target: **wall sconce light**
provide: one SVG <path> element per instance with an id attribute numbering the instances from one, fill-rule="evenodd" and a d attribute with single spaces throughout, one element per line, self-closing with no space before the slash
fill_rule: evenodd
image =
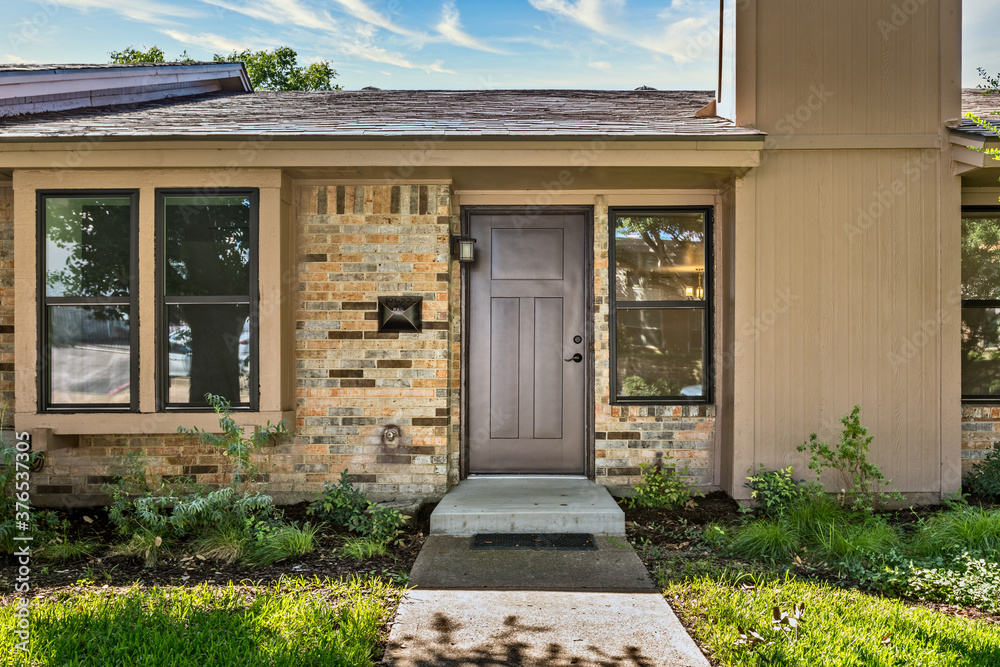
<path id="1" fill-rule="evenodd" d="M 702 278 L 704 269 L 696 269 L 698 282 L 696 287 L 690 285 L 685 287 L 685 297 L 701 300 L 704 299 L 705 293 L 702 284 Z"/>
<path id="2" fill-rule="evenodd" d="M 452 255 L 457 258 L 459 262 L 466 263 L 474 262 L 475 256 L 474 252 L 476 239 L 469 237 L 452 235 L 451 239 L 452 247 Z"/>

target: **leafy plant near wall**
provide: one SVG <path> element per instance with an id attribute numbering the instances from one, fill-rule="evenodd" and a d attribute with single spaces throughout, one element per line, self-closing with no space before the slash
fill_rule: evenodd
<path id="1" fill-rule="evenodd" d="M 964 481 L 965 490 L 978 495 L 1000 497 L 1000 448 L 993 448 L 986 455 L 970 472 L 966 477 Z"/>
<path id="2" fill-rule="evenodd" d="M 662 465 L 673 457 L 666 451 L 662 460 L 656 464 L 640 464 L 642 482 L 633 488 L 633 495 L 626 500 L 629 507 L 647 507 L 676 509 L 684 506 L 693 500 L 693 495 L 688 484 L 679 474 L 675 467 L 669 467 Z"/>
<path id="3" fill-rule="evenodd" d="M 345 468 L 336 484 L 326 482 L 324 490 L 306 511 L 311 515 L 315 514 L 321 519 L 345 528 L 366 538 L 385 544 L 395 539 L 403 522 L 404 518 L 398 510 L 382 506 L 370 500 L 354 487 L 350 482 L 347 469 Z"/>
<path id="4" fill-rule="evenodd" d="M 808 450 L 811 456 L 809 468 L 815 471 L 818 480 L 826 469 L 837 470 L 843 483 L 842 493 L 845 504 L 849 502 L 854 509 L 871 513 L 880 505 L 891 500 L 903 500 L 903 496 L 896 491 L 886 492 L 881 489 L 890 482 L 876 466 L 868 461 L 869 446 L 873 438 L 860 423 L 860 406 L 855 405 L 851 413 L 842 417 L 841 421 L 844 426 L 839 444 L 832 446 L 826 442 L 820 441 L 815 433 L 811 434 L 808 440 L 797 448 L 799 452 Z"/>
<path id="5" fill-rule="evenodd" d="M 790 466 L 777 470 L 767 470 L 761 463 L 757 473 L 747 477 L 743 487 L 750 489 L 752 498 L 758 502 L 757 509 L 761 515 L 772 517 L 779 517 L 787 514 L 790 510 L 803 501 L 816 496 L 822 491 L 819 485 L 814 483 L 807 483 L 793 479 L 794 468 Z M 747 473 L 753 473 L 751 468 Z"/>
<path id="6" fill-rule="evenodd" d="M 229 400 L 207 393 L 206 398 L 218 416 L 222 434 L 213 434 L 197 428 L 179 427 L 179 432 L 221 449 L 227 463 L 223 474 L 227 484 L 213 490 L 198 487 L 191 481 L 168 484 L 161 478 L 153 480 L 147 473 L 144 459 L 139 453 L 131 452 L 120 458 L 114 481 L 102 489 L 113 498 L 109 516 L 125 539 L 117 548 L 118 553 L 143 557 L 148 566 L 154 564 L 159 553 L 169 549 L 170 544 L 193 534 L 199 535 L 207 552 L 224 560 L 231 560 L 255 553 L 257 562 L 272 562 L 282 545 L 302 536 L 292 532 L 306 530 L 288 526 L 274 511 L 273 499 L 254 488 L 262 470 L 252 459 L 253 451 L 272 439 L 289 435 L 288 423 L 284 420 L 276 425 L 266 424 L 248 437 L 232 418 Z M 312 532 L 302 542 L 311 543 Z"/>

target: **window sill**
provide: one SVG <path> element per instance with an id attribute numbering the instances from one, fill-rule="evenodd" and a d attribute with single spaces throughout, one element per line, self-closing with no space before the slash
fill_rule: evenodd
<path id="1" fill-rule="evenodd" d="M 15 413 L 15 428 L 17 432 L 47 429 L 55 436 L 100 435 L 153 435 L 176 434 L 178 426 L 196 427 L 209 432 L 220 433 L 218 417 L 214 412 L 173 412 L 147 413 L 80 412 L 72 413 Z M 273 425 L 285 418 L 294 424 L 296 411 L 275 411 L 254 412 L 234 411 L 231 416 L 239 426 L 264 426 L 269 420 Z"/>

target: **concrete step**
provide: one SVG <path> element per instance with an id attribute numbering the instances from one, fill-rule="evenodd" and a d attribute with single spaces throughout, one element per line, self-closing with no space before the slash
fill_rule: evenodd
<path id="1" fill-rule="evenodd" d="M 525 477 L 483 477 L 467 479 L 447 493 L 431 514 L 431 535 L 473 535 L 479 533 L 537 533 L 576 532 L 600 535 L 625 535 L 624 514 L 606 488 L 584 478 L 549 476 Z"/>

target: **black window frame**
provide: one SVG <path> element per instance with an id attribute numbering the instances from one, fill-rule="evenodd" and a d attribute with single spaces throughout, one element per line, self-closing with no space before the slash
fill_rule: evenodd
<path id="1" fill-rule="evenodd" d="M 609 263 L 608 267 L 609 333 L 609 400 L 611 405 L 709 405 L 714 403 L 714 270 L 714 249 L 713 245 L 714 207 L 709 205 L 638 207 L 622 206 L 608 207 Z M 616 251 L 616 221 L 619 216 L 655 216 L 667 214 L 673 212 L 702 212 L 705 216 L 705 253 L 704 298 L 662 301 L 621 301 L 617 300 Z M 702 397 L 677 396 L 619 397 L 617 358 L 617 323 L 619 310 L 666 310 L 671 309 L 704 310 L 703 376 Z"/>
<path id="2" fill-rule="evenodd" d="M 963 297 L 959 306 L 961 310 L 976 308 L 986 309 L 993 308 L 1000 308 L 1000 299 L 991 300 L 983 299 L 967 299 Z M 962 393 L 961 398 L 962 403 L 991 404 L 1000 403 L 1000 394 L 966 394 Z M 1000 219 L 1000 206 L 990 205 L 968 205 L 961 208 L 961 218 L 964 222 L 966 213 L 991 213 Z M 960 287 L 964 291 L 964 283 Z M 964 321 L 964 317 L 960 314 L 960 318 Z"/>
<path id="3" fill-rule="evenodd" d="M 215 188 L 208 190 L 197 188 L 156 188 L 155 193 L 155 279 L 156 319 L 155 325 L 156 373 L 156 406 L 158 412 L 213 412 L 211 405 L 169 404 L 169 331 L 167 311 L 168 306 L 186 303 L 217 304 L 235 304 L 247 302 L 240 297 L 231 296 L 206 296 L 168 297 L 164 295 L 165 231 L 164 206 L 166 197 L 177 196 L 202 197 L 231 196 L 246 196 L 250 201 L 249 295 L 250 346 L 249 353 L 249 405 L 239 405 L 230 397 L 232 411 L 253 412 L 259 411 L 259 224 L 259 188 Z"/>
<path id="4" fill-rule="evenodd" d="M 39 413 L 77 412 L 139 412 L 139 290 L 138 255 L 139 189 L 120 189 L 81 188 L 77 189 L 36 189 L 36 271 L 37 355 L 36 375 L 37 409 Z M 129 297 L 50 297 L 46 295 L 47 245 L 46 198 L 70 198 L 93 197 L 128 197 L 130 201 L 130 267 Z M 128 404 L 101 403 L 49 404 L 51 390 L 51 355 L 48 343 L 49 321 L 48 306 L 97 306 L 129 306 L 129 334 L 130 360 L 129 364 L 130 400 Z"/>

